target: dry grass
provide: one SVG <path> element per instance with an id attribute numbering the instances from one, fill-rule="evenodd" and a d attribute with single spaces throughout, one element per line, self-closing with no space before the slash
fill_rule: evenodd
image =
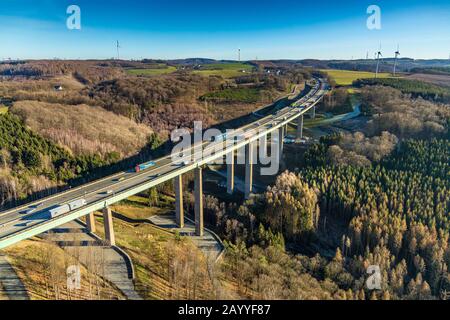
<path id="1" fill-rule="evenodd" d="M 55 104 L 33 101 L 18 101 L 9 111 L 20 116 L 31 129 L 45 137 L 50 139 L 55 142 L 66 147 L 75 154 L 92 154 L 99 153 L 103 155 L 113 151 L 119 152 L 121 156 L 128 156 L 136 153 L 147 143 L 147 137 L 152 133 L 151 129 L 144 125 L 140 125 L 133 121 L 125 117 L 114 114 L 99 107 L 93 107 L 85 105 L 72 106 L 59 104 Z"/>
<path id="2" fill-rule="evenodd" d="M 135 195 L 129 198 L 113 205 L 112 206 L 113 211 L 118 212 L 123 215 L 131 219 L 137 220 L 142 219 L 146 219 L 154 215 L 159 215 L 168 214 L 173 211 L 173 205 L 169 206 L 159 207 L 150 207 L 148 204 L 148 199 L 144 197 Z M 164 200 L 164 196 L 161 196 L 161 204 Z"/>
<path id="3" fill-rule="evenodd" d="M 406 77 L 404 78 L 409 79 L 422 81 L 441 86 L 450 87 L 450 75 L 444 75 L 424 74 L 413 74 Z"/>
<path id="4" fill-rule="evenodd" d="M 69 101 L 73 102 L 78 101 L 86 101 L 87 97 L 84 96 L 79 92 L 86 87 L 71 76 L 61 76 L 57 77 L 40 79 L 27 79 L 0 81 L 0 96 L 9 97 L 14 97 L 15 100 L 33 100 L 57 102 L 58 101 Z M 63 91 L 55 91 L 54 86 L 59 85 L 63 86 Z"/>
<path id="5" fill-rule="evenodd" d="M 83 266 L 81 266 L 81 290 L 71 292 L 67 290 L 67 277 L 65 272 L 66 266 L 71 265 L 78 264 L 73 257 L 69 256 L 64 250 L 57 246 L 43 241 L 35 241 L 27 240 L 5 250 L 17 274 L 24 284 L 26 289 L 32 300 L 86 300 L 93 299 L 97 300 L 102 299 L 122 299 L 123 295 L 115 288 L 108 283 L 104 281 L 98 276 L 92 274 Z M 97 284 L 93 288 L 93 282 Z"/>
<path id="6" fill-rule="evenodd" d="M 125 250 L 131 257 L 135 268 L 136 276 L 136 289 L 141 296 L 147 300 L 198 299 L 208 299 L 214 296 L 213 286 L 207 271 L 207 263 L 206 258 L 200 250 L 187 238 L 179 238 L 173 233 L 145 223 L 128 223 L 116 218 L 113 221 L 117 245 Z M 139 218 L 149 212 L 135 203 L 139 200 L 135 199 L 131 200 L 129 205 L 123 205 L 116 209 L 126 209 L 118 212 L 124 215 Z M 96 223 L 98 236 L 104 237 L 103 220 L 101 214 L 97 214 Z M 134 206 L 134 211 L 130 208 Z"/>
<path id="7" fill-rule="evenodd" d="M 3 288 L 1 282 L 0 284 L 0 301 L 5 300 L 9 300 L 7 296 L 3 293 Z"/>

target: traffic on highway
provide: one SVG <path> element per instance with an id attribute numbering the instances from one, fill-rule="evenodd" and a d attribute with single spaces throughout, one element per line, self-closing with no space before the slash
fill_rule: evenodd
<path id="1" fill-rule="evenodd" d="M 50 229 L 58 225 L 80 217 L 77 213 L 88 208 L 100 208 L 121 200 L 128 195 L 139 192 L 150 184 L 156 185 L 169 180 L 178 175 L 189 171 L 206 163 L 193 161 L 199 152 L 203 154 L 217 149 L 217 144 L 224 145 L 227 134 L 215 137 L 214 141 L 203 141 L 200 148 L 196 146 L 192 147 L 190 155 L 182 158 L 180 163 L 173 163 L 171 155 L 141 164 L 128 171 L 119 173 L 49 197 L 32 203 L 8 210 L 0 213 L 0 248 Z M 245 145 L 258 138 L 255 134 L 262 132 L 267 134 L 288 123 L 310 110 L 323 96 L 327 90 L 327 85 L 324 80 L 316 78 L 312 81 L 311 90 L 304 96 L 291 105 L 280 110 L 274 115 L 267 116 L 238 129 L 244 133 L 244 141 L 240 144 Z M 228 150 L 226 145 L 225 151 L 230 152 L 235 149 Z M 216 158 L 223 156 L 219 154 Z"/>

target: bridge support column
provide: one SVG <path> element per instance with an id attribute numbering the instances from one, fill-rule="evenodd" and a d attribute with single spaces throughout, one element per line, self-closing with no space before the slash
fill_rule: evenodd
<path id="1" fill-rule="evenodd" d="M 194 184 L 195 192 L 194 190 L 195 196 L 195 225 L 196 235 L 199 236 L 203 236 L 204 231 L 203 210 L 203 197 L 202 174 L 202 168 L 199 167 L 194 170 L 195 181 Z"/>
<path id="2" fill-rule="evenodd" d="M 226 157 L 227 161 L 227 193 L 229 194 L 233 194 L 234 190 L 234 171 L 235 167 L 234 166 L 235 159 L 234 155 L 235 153 L 236 152 L 232 151 L 229 157 Z"/>
<path id="3" fill-rule="evenodd" d="M 316 107 L 315 105 L 312 109 L 312 119 L 315 119 L 316 115 Z"/>
<path id="4" fill-rule="evenodd" d="M 297 137 L 295 138 L 299 139 L 303 139 L 303 131 L 304 117 L 302 114 L 297 120 Z"/>
<path id="5" fill-rule="evenodd" d="M 178 175 L 180 176 L 175 177 L 174 181 L 175 197 L 176 220 L 176 223 L 180 229 L 184 227 L 184 215 L 183 196 L 182 175 Z"/>
<path id="6" fill-rule="evenodd" d="M 109 245 L 114 246 L 115 244 L 115 236 L 113 226 L 113 221 L 111 209 L 109 207 L 105 207 L 103 210 L 104 225 L 105 231 L 105 237 L 106 241 Z"/>
<path id="7" fill-rule="evenodd" d="M 249 199 L 251 194 L 253 190 L 253 145 L 252 143 L 245 145 L 245 158 L 246 162 L 245 173 L 245 199 Z"/>
<path id="8" fill-rule="evenodd" d="M 95 222 L 95 217 L 93 212 L 92 212 L 87 215 L 86 216 L 86 222 L 87 228 L 90 233 L 95 233 L 96 229 Z"/>
<path id="9" fill-rule="evenodd" d="M 278 140 L 279 146 L 279 154 L 280 158 L 281 158 L 283 154 L 284 144 L 284 127 L 280 127 L 279 132 L 279 142 Z"/>

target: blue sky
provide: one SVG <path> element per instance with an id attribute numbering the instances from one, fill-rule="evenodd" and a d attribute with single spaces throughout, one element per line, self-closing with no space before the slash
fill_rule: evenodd
<path id="1" fill-rule="evenodd" d="M 338 1 L 264 0 L 255 1 L 219 0 L 150 0 L 144 1 L 126 0 L 0 0 L 0 58 L 46 58 L 85 59 L 90 58 L 101 59 L 115 56 L 115 41 L 119 40 L 122 46 L 121 57 L 126 59 L 157 58 L 165 59 L 195 57 L 206 57 L 220 59 L 237 59 L 237 47 L 242 49 L 242 59 L 302 59 L 306 58 L 337 59 L 364 58 L 368 50 L 371 57 L 381 44 L 385 56 L 393 56 L 398 42 L 402 55 L 415 58 L 450 58 L 450 0 L 431 0 L 427 1 L 407 0 L 368 1 L 364 0 Z M 367 7 L 372 4 L 379 5 L 382 11 L 382 29 L 369 31 L 366 26 Z M 67 30 L 66 25 L 66 8 L 74 3 L 81 8 L 81 30 Z"/>

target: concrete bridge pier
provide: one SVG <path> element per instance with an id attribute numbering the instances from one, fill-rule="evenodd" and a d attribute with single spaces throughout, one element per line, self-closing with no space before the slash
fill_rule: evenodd
<path id="1" fill-rule="evenodd" d="M 279 146 L 279 154 L 280 158 L 281 158 L 283 154 L 284 144 L 284 135 L 285 137 L 284 127 L 280 127 L 279 130 L 279 142 L 278 140 Z"/>
<path id="2" fill-rule="evenodd" d="M 235 166 L 234 168 L 235 157 L 235 153 L 233 150 L 227 158 L 226 156 L 227 166 L 227 193 L 231 195 L 234 191 L 234 172 Z"/>
<path id="3" fill-rule="evenodd" d="M 249 199 L 251 194 L 253 190 L 253 151 L 254 153 L 253 143 L 250 143 L 245 146 L 245 161 L 246 165 L 245 170 L 245 199 Z"/>
<path id="4" fill-rule="evenodd" d="M 312 119 L 315 119 L 316 115 L 316 107 L 315 105 L 312 109 Z"/>
<path id="5" fill-rule="evenodd" d="M 296 138 L 299 139 L 303 139 L 303 131 L 304 117 L 302 114 L 297 120 L 297 131 Z"/>
<path id="6" fill-rule="evenodd" d="M 184 227 L 184 216 L 183 195 L 182 175 L 178 175 L 180 176 L 175 177 L 174 181 L 175 197 L 176 220 L 176 223 L 180 229 Z"/>
<path id="7" fill-rule="evenodd" d="M 195 222 L 196 236 L 203 236 L 204 232 L 203 209 L 203 196 L 202 173 L 202 167 L 198 167 L 194 170 L 195 182 L 194 180 L 195 208 Z"/>
<path id="8" fill-rule="evenodd" d="M 104 225 L 105 231 L 105 239 L 108 244 L 112 246 L 115 246 L 115 236 L 113 226 L 112 210 L 109 207 L 105 207 L 103 210 Z"/>
<path id="9" fill-rule="evenodd" d="M 95 217 L 93 212 L 92 212 L 87 215 L 86 216 L 86 222 L 87 228 L 90 233 L 95 233 L 96 231 L 95 221 Z"/>

